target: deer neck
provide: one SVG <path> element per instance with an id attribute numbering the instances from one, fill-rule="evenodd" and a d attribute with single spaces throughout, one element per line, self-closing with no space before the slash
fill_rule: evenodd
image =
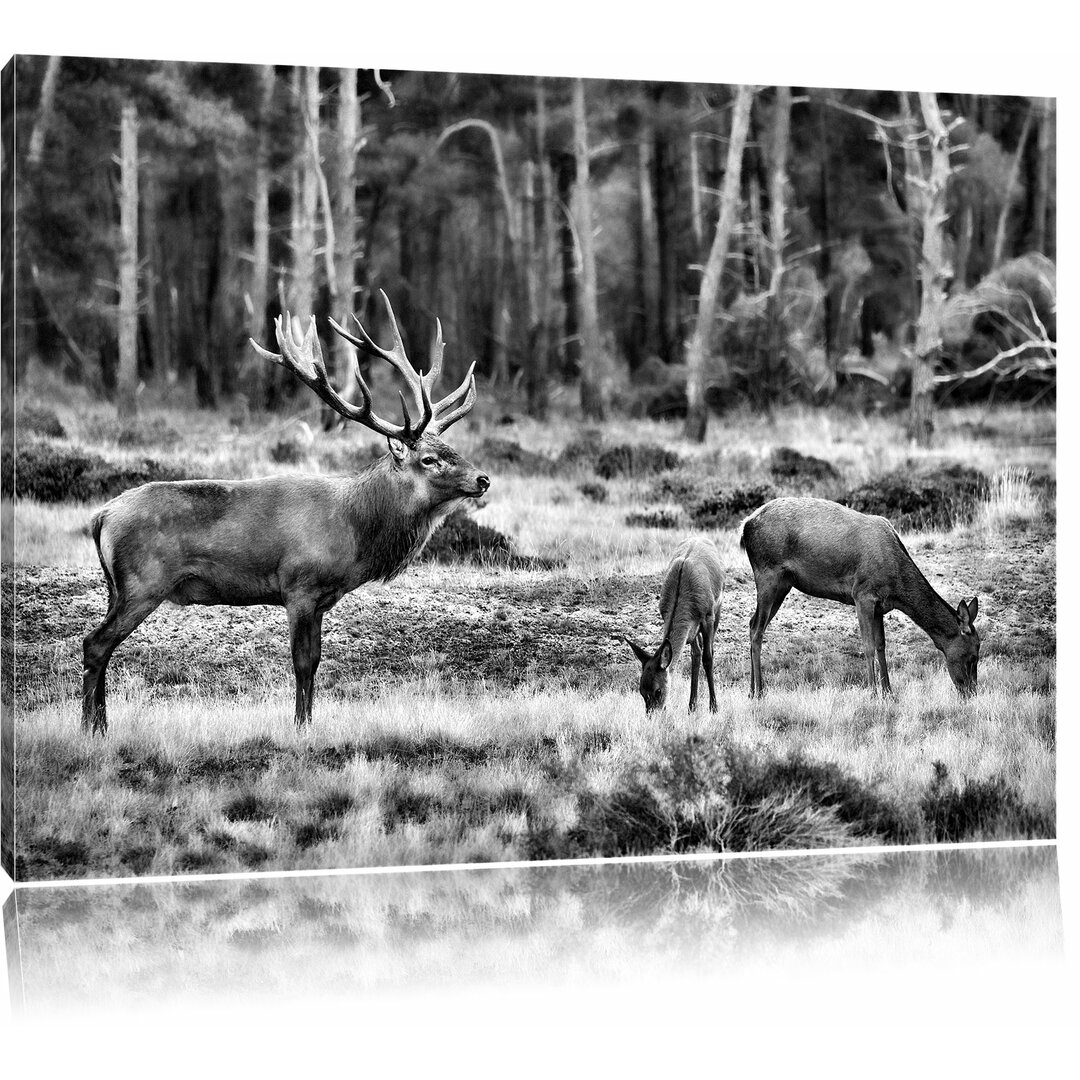
<path id="1" fill-rule="evenodd" d="M 939 650 L 944 651 L 947 644 L 957 636 L 959 631 L 956 615 L 953 609 L 933 588 L 912 561 L 903 578 L 903 589 L 893 600 L 893 606 L 906 615 L 928 635 Z"/>
<path id="2" fill-rule="evenodd" d="M 672 652 L 673 660 L 680 656 L 692 632 L 697 633 L 697 626 L 692 618 L 687 612 L 685 606 L 680 603 L 683 586 L 682 566 L 680 565 L 673 598 L 671 611 L 665 622 L 664 639 L 670 641 Z"/>
<path id="3" fill-rule="evenodd" d="M 371 464 L 350 482 L 346 495 L 347 511 L 356 541 L 356 558 L 363 571 L 363 580 L 389 580 L 401 573 L 420 551 L 451 506 L 432 507 L 397 471 L 389 454 Z"/>

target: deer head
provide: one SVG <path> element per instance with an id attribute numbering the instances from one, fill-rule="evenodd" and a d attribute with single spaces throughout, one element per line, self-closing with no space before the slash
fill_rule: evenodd
<path id="1" fill-rule="evenodd" d="M 357 406 L 341 397 L 330 384 L 313 315 L 305 332 L 299 320 L 294 320 L 287 312 L 275 319 L 275 331 L 280 353 L 272 353 L 251 339 L 251 344 L 261 356 L 291 371 L 338 414 L 385 437 L 397 468 L 411 474 L 426 500 L 437 504 L 459 498 L 483 496 L 491 482 L 438 436 L 472 410 L 476 399 L 474 363 L 457 389 L 434 404 L 430 394 L 441 372 L 444 347 L 440 323 L 437 319 L 431 365 L 426 375 L 411 367 L 392 308 L 387 296 L 380 290 L 395 342 L 390 350 L 378 347 L 354 315 L 359 336 L 352 335 L 332 319 L 328 320 L 333 330 L 360 350 L 389 362 L 404 379 L 411 395 L 415 418 L 403 393 L 399 391 L 403 423 L 394 424 L 373 413 L 371 392 L 356 363 L 354 372 L 363 402 Z"/>
<path id="2" fill-rule="evenodd" d="M 651 712 L 664 706 L 668 690 L 668 670 L 673 657 L 671 642 L 665 639 L 654 653 L 626 637 L 627 642 L 642 665 L 642 671 L 639 683 L 639 691 L 644 701 L 646 712 Z"/>

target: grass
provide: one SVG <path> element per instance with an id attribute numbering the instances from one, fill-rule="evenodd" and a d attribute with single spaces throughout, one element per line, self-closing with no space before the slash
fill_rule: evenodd
<path id="1" fill-rule="evenodd" d="M 78 731 L 76 687 L 82 636 L 104 613 L 104 589 L 86 525 L 94 504 L 7 502 L 17 522 L 17 570 L 4 578 L 5 597 L 17 597 L 18 875 L 33 878 L 524 859 L 550 856 L 799 847 L 1054 835 L 1056 672 L 1053 414 L 1011 409 L 996 411 L 990 440 L 984 414 L 971 409 L 942 413 L 934 451 L 916 451 L 899 436 L 901 420 L 792 408 L 765 417 L 738 412 L 713 423 L 704 447 L 683 443 L 676 427 L 615 419 L 594 438 L 569 419 L 496 426 L 481 414 L 453 434 L 466 456 L 495 437 L 505 467 L 475 517 L 540 562 L 416 565 L 403 578 L 346 596 L 326 620 L 313 728 L 299 734 L 291 724 L 292 683 L 283 613 L 275 609 L 159 609 L 120 649 L 109 670 L 110 737 L 91 741 Z M 666 711 L 646 717 L 636 690 L 636 665 L 621 637 L 656 635 L 659 581 L 679 533 L 656 511 L 664 494 L 671 514 L 702 488 L 736 495 L 765 486 L 833 495 L 899 472 L 956 466 L 982 469 L 986 492 L 948 526 L 904 533 L 905 543 L 938 591 L 951 600 L 978 593 L 983 650 L 978 697 L 960 701 L 930 640 L 899 614 L 885 619 L 895 697 L 882 702 L 862 686 L 863 662 L 853 610 L 792 593 L 769 629 L 762 656 L 769 695 L 747 699 L 747 626 L 754 604 L 754 582 L 737 541 L 738 513 L 701 529 L 716 540 L 728 572 L 716 647 L 719 713 L 686 713 L 688 654 L 679 660 Z M 368 439 L 314 431 L 307 454 L 295 464 L 274 464 L 267 449 L 290 425 L 257 419 L 237 429 L 214 417 L 161 410 L 126 440 L 95 408 L 70 409 L 58 401 L 57 418 L 78 446 L 111 459 L 151 455 L 154 431 L 183 431 L 182 456 L 212 475 L 254 475 L 366 458 Z M 815 476 L 790 478 L 775 469 L 778 445 L 820 459 Z M 599 447 L 620 448 L 599 484 Z M 544 460 L 514 452 L 510 439 Z"/>

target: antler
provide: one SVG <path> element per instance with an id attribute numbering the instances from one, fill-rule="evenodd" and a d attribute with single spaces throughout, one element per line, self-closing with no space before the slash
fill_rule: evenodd
<path id="1" fill-rule="evenodd" d="M 393 309 L 385 293 L 380 289 L 380 294 L 386 308 L 394 340 L 394 349 L 386 350 L 377 345 L 363 327 L 357 318 L 353 315 L 360 337 L 355 337 L 330 318 L 330 324 L 337 333 L 355 346 L 371 355 L 383 358 L 393 365 L 405 379 L 412 393 L 415 406 L 422 420 L 414 431 L 417 438 L 429 425 L 433 434 L 440 434 L 470 411 L 475 403 L 475 363 L 471 365 L 461 385 L 449 395 L 433 405 L 431 399 L 431 392 L 441 372 L 444 348 L 440 320 L 436 319 L 436 328 L 431 353 L 431 366 L 425 375 L 413 369 L 407 358 Z M 366 401 L 371 397 L 357 366 L 356 375 Z M 402 394 L 402 406 L 407 422 L 410 417 Z"/>
<path id="2" fill-rule="evenodd" d="M 301 332 L 301 320 L 295 320 L 286 312 L 275 319 L 276 338 L 282 353 L 276 354 L 263 348 L 253 339 L 249 339 L 252 346 L 261 356 L 291 371 L 316 393 L 318 397 L 343 417 L 361 424 L 383 436 L 409 442 L 416 441 L 424 427 L 414 428 L 403 398 L 404 425 L 394 425 L 376 416 L 371 410 L 372 400 L 370 391 L 357 370 L 357 376 L 363 399 L 362 406 L 355 406 L 341 397 L 330 384 L 321 351 L 314 316 L 310 320 L 306 334 Z"/>
<path id="3" fill-rule="evenodd" d="M 401 426 L 391 424 L 372 413 L 372 394 L 356 363 L 354 371 L 363 401 L 359 407 L 342 399 L 329 383 L 313 316 L 305 334 L 301 335 L 299 319 L 294 320 L 287 312 L 275 320 L 276 335 L 281 353 L 275 354 L 263 348 L 250 338 L 251 344 L 261 356 L 289 369 L 339 414 L 387 437 L 415 443 L 429 426 L 433 434 L 440 434 L 471 410 L 476 400 L 474 371 L 475 363 L 471 365 L 461 385 L 452 393 L 433 405 L 430 393 L 442 370 L 443 346 L 441 323 L 437 319 L 430 369 L 425 375 L 414 369 L 408 360 L 395 316 L 386 294 L 380 290 L 388 315 L 394 340 L 393 348 L 388 350 L 377 345 L 354 315 L 360 337 L 353 336 L 331 318 L 329 322 L 334 331 L 360 350 L 388 361 L 405 380 L 411 393 L 418 420 L 414 423 L 404 395 L 399 391 L 404 422 Z"/>

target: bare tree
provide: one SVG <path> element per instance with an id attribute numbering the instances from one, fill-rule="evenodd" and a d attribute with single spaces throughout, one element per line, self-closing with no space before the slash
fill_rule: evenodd
<path id="1" fill-rule="evenodd" d="M 270 163 L 271 136 L 270 114 L 275 82 L 274 65 L 262 65 L 259 69 L 260 94 L 254 180 L 253 213 L 253 245 L 251 278 L 249 294 L 249 331 L 251 337 L 258 339 L 263 336 L 269 291 L 269 248 L 270 226 L 269 201 L 271 176 Z M 265 367 L 259 365 L 254 378 L 256 404 L 261 407 L 265 404 Z"/>
<path id="2" fill-rule="evenodd" d="M 117 378 L 117 412 L 121 421 L 137 416 L 138 367 L 137 362 L 138 293 L 138 141 L 137 134 L 138 118 L 136 106 L 129 102 L 123 105 L 121 123 L 121 243 L 119 257 L 119 296 L 118 329 L 119 363 Z"/>
<path id="3" fill-rule="evenodd" d="M 299 109 L 298 153 L 294 173 L 294 212 L 292 224 L 293 269 L 290 307 L 305 323 L 312 313 L 315 287 L 316 221 L 319 192 L 318 170 L 309 148 L 310 132 L 318 132 L 319 120 L 319 100 L 318 89 L 319 67 L 306 67 L 293 76 Z"/>
<path id="4" fill-rule="evenodd" d="M 584 82 L 579 78 L 574 80 L 573 91 L 574 151 L 576 170 L 574 193 L 574 219 L 580 255 L 581 278 L 580 301 L 580 324 L 582 341 L 580 395 L 582 412 L 588 418 L 603 420 L 607 412 L 607 391 L 599 328 L 596 266 L 593 239 L 592 209 L 589 176 L 588 134 Z"/>
<path id="5" fill-rule="evenodd" d="M 716 311 L 719 302 L 721 279 L 738 211 L 742 161 L 754 91 L 753 86 L 741 85 L 737 88 L 724 178 L 720 198 L 720 215 L 699 292 L 698 316 L 687 352 L 687 392 L 688 406 L 685 434 L 688 439 L 698 442 L 704 441 L 707 425 L 707 410 L 705 402 L 705 367 L 711 344 Z M 728 375 L 723 359 L 718 359 L 717 365 L 721 379 L 725 380 Z"/>
<path id="6" fill-rule="evenodd" d="M 940 113 L 935 93 L 920 92 L 920 103 L 925 131 L 915 132 L 906 93 L 900 97 L 908 129 L 904 141 L 908 210 L 921 227 L 921 256 L 919 272 L 921 291 L 912 366 L 912 378 L 908 433 L 920 447 L 930 446 L 934 426 L 934 368 L 940 356 L 942 343 L 942 322 L 950 269 L 945 252 L 946 191 L 951 174 L 949 134 Z M 925 139 L 929 144 L 928 161 L 924 159 L 920 146 Z"/>
<path id="7" fill-rule="evenodd" d="M 1033 122 L 1035 109 L 1031 108 L 1025 118 L 1018 141 L 1015 153 L 1007 178 L 996 229 L 990 269 L 996 269 L 1004 259 L 1008 217 L 1015 199 L 1019 182 L 1019 174 L 1024 151 Z"/>
<path id="8" fill-rule="evenodd" d="M 769 331 L 768 366 L 765 373 L 767 386 L 771 386 L 772 376 L 779 367 L 783 342 L 783 301 L 784 249 L 786 230 L 787 162 L 790 140 L 790 123 L 792 96 L 791 87 L 781 86 L 776 88 L 776 97 L 773 111 L 769 152 L 769 243 L 771 251 L 768 322 Z"/>
<path id="9" fill-rule="evenodd" d="M 53 118 L 56 89 L 60 72 L 61 56 L 51 56 L 48 58 L 39 99 L 38 114 L 30 138 L 26 164 L 31 168 L 35 168 L 41 164 L 45 142 Z"/>

